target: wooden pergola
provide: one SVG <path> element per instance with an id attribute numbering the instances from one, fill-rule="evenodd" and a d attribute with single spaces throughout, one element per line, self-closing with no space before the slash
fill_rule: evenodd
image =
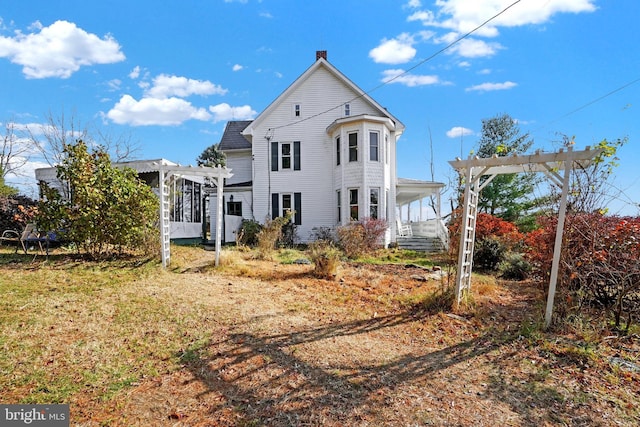
<path id="1" fill-rule="evenodd" d="M 218 212 L 222 211 L 224 185 L 224 180 L 232 177 L 231 169 L 220 166 L 215 167 L 197 166 L 185 166 L 174 164 L 161 160 L 153 160 L 149 161 L 137 161 L 114 164 L 119 167 L 129 167 L 139 171 L 157 171 L 159 175 L 160 219 L 161 256 L 163 268 L 170 264 L 170 190 L 173 180 L 182 176 L 197 177 L 204 177 L 210 179 L 217 188 L 217 200 Z M 221 215 L 216 215 L 215 265 L 219 265 L 221 242 L 222 219 Z"/>
<path id="2" fill-rule="evenodd" d="M 485 158 L 471 157 L 466 160 L 457 159 L 449 162 L 464 178 L 464 195 L 462 219 L 455 292 L 458 304 L 461 300 L 463 293 L 470 291 L 478 200 L 480 191 L 485 187 L 498 175 L 515 173 L 538 172 L 544 173 L 554 185 L 562 189 L 555 240 L 552 265 L 545 316 L 545 326 L 549 326 L 551 322 L 557 281 L 570 180 L 570 175 L 575 166 L 585 167 L 603 151 L 599 149 L 592 150 L 588 147 L 581 151 L 573 151 L 572 147 L 568 147 L 567 151 L 562 150 L 552 153 L 542 153 L 538 151 L 535 154 Z M 480 182 L 481 176 L 489 176 L 485 181 Z"/>

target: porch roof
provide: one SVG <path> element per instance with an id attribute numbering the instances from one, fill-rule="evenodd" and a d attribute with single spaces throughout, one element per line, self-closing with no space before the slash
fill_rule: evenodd
<path id="1" fill-rule="evenodd" d="M 446 184 L 430 181 L 423 181 L 414 179 L 398 178 L 396 186 L 396 204 L 401 206 L 430 196 L 439 194 Z"/>

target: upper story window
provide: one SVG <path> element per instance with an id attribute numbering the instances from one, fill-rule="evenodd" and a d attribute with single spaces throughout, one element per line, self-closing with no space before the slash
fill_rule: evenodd
<path id="1" fill-rule="evenodd" d="M 283 143 L 281 146 L 281 166 L 283 170 L 287 169 L 291 169 L 291 144 L 289 143 Z"/>
<path id="2" fill-rule="evenodd" d="M 349 103 L 345 103 L 344 106 L 344 115 L 346 116 L 350 116 L 351 114 L 351 108 Z"/>
<path id="3" fill-rule="evenodd" d="M 294 104 L 293 113 L 294 113 L 294 117 L 301 117 L 301 105 L 299 104 Z"/>
<path id="4" fill-rule="evenodd" d="M 301 146 L 300 141 L 291 142 L 271 142 L 271 171 L 285 170 L 289 170 L 293 169 L 294 171 L 301 170 Z"/>
<path id="5" fill-rule="evenodd" d="M 349 148 L 349 162 L 353 162 L 358 161 L 358 134 L 356 133 L 350 133 L 348 136 L 349 142 L 348 140 Z"/>
<path id="6" fill-rule="evenodd" d="M 371 161 L 379 161 L 379 136 L 378 132 L 370 132 L 369 135 L 370 160 Z"/>
<path id="7" fill-rule="evenodd" d="M 388 164 L 389 162 L 390 148 L 389 141 L 389 137 L 386 133 L 385 135 L 385 163 Z"/>
<path id="8" fill-rule="evenodd" d="M 336 139 L 336 165 L 340 165 L 341 161 L 341 140 L 339 136 Z"/>

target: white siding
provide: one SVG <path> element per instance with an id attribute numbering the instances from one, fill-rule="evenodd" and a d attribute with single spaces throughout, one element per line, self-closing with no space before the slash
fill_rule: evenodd
<path id="1" fill-rule="evenodd" d="M 318 67 L 315 71 L 283 94 L 252 126 L 252 152 L 254 161 L 253 194 L 255 219 L 261 222 L 271 217 L 271 194 L 300 192 L 302 196 L 302 225 L 297 228 L 299 241 L 308 242 L 314 227 L 335 227 L 337 219 L 336 190 L 342 191 L 342 223 L 348 222 L 348 188 L 359 188 L 361 218 L 369 215 L 369 188 L 380 188 L 380 216 L 385 214 L 384 198 L 385 190 L 392 186 L 390 179 L 395 176 L 390 170 L 392 164 L 384 162 L 384 134 L 391 132 L 382 120 L 369 120 L 364 117 L 385 118 L 372 104 L 324 67 Z M 300 141 L 301 170 L 271 171 L 271 151 L 270 142 L 289 142 Z M 380 133 L 379 162 L 369 162 L 368 132 L 372 128 Z M 348 135 L 350 131 L 358 131 L 358 162 L 348 162 Z M 337 119 L 345 119 L 343 105 L 346 101 L 350 103 L 350 116 L 354 120 L 332 130 L 331 136 L 326 131 Z M 341 166 L 336 166 L 335 137 L 341 134 Z M 295 116 L 295 104 L 300 104 L 300 116 Z M 390 145 L 395 146 L 395 136 L 390 135 Z"/>
<path id="2" fill-rule="evenodd" d="M 252 207 L 253 203 L 251 190 L 225 190 L 223 197 L 223 208 L 226 212 L 226 203 L 233 197 L 233 201 L 242 203 L 242 217 L 229 215 L 225 215 L 225 228 L 224 241 L 228 243 L 235 241 L 235 236 L 242 219 L 254 219 Z M 210 227 L 210 240 L 215 240 L 215 233 L 217 209 L 217 195 L 214 191 L 209 197 Z"/>
<path id="3" fill-rule="evenodd" d="M 233 176 L 225 181 L 225 185 L 231 185 L 233 184 L 247 182 L 252 180 L 252 169 L 251 150 L 238 150 L 236 151 L 226 151 L 226 166 L 232 170 Z"/>

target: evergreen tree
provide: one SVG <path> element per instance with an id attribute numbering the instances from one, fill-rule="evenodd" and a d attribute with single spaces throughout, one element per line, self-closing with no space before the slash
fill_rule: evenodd
<path id="1" fill-rule="evenodd" d="M 219 165 L 224 167 L 226 164 L 226 155 L 220 149 L 220 144 L 218 143 L 210 146 L 203 151 L 197 159 L 197 164 L 200 166 L 205 166 L 214 167 Z"/>
<path id="2" fill-rule="evenodd" d="M 523 173 L 519 174 L 508 174 L 496 176 L 482 191 L 479 198 L 478 207 L 479 211 L 491 214 L 511 222 L 515 222 L 522 218 L 529 210 L 536 206 L 536 201 L 531 197 L 535 186 L 539 178 L 534 173 Z M 522 134 L 516 121 L 506 113 L 482 121 L 482 134 L 478 144 L 477 155 L 482 158 L 495 156 L 505 156 L 526 153 L 534 143 L 528 133 Z M 481 177 L 481 182 L 487 181 L 488 177 Z"/>

